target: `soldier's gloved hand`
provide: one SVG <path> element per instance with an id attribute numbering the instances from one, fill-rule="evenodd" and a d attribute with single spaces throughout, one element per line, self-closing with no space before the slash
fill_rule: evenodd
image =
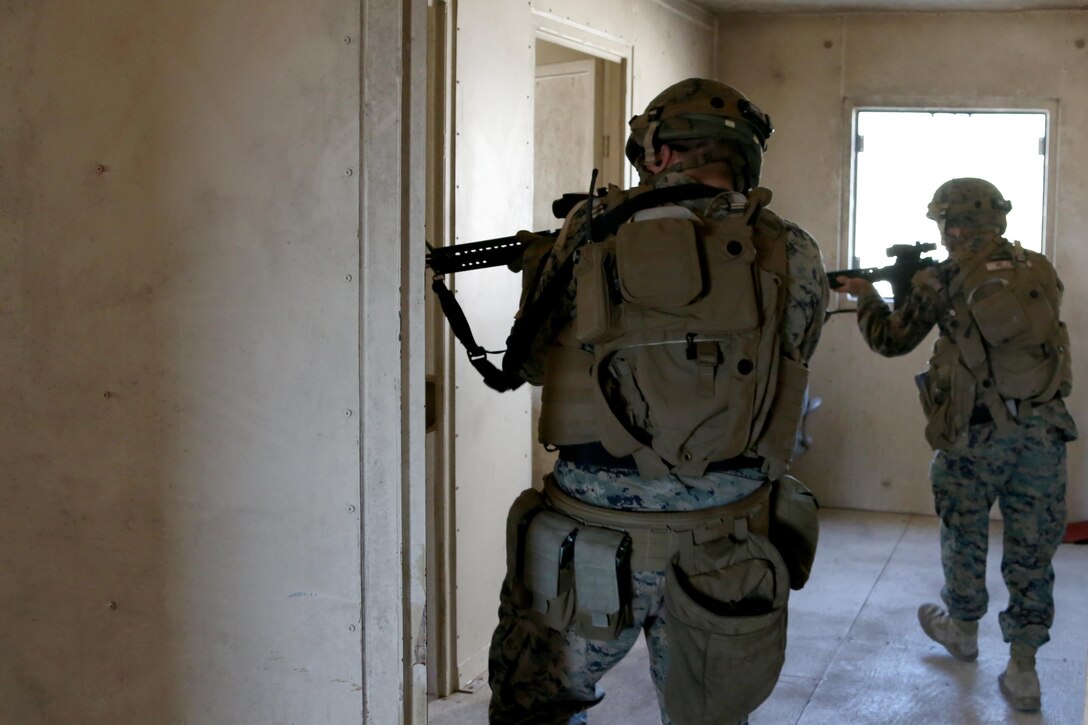
<path id="1" fill-rule="evenodd" d="M 521 257 L 508 263 L 508 268 L 513 272 L 522 272 L 527 267 L 534 268 L 549 251 L 555 240 L 554 236 L 547 236 L 525 230 L 520 230 L 514 235 L 515 241 L 524 246 L 524 251 Z"/>
<path id="2" fill-rule="evenodd" d="M 834 288 L 836 292 L 853 296 L 859 297 L 869 292 L 875 291 L 872 283 L 865 279 L 861 278 L 851 278 L 839 275 L 836 279 L 838 286 Z"/>

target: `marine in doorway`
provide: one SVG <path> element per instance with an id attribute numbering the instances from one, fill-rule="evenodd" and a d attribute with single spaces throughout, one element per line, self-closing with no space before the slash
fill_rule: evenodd
<path id="1" fill-rule="evenodd" d="M 597 681 L 645 635 L 663 724 L 740 724 L 773 690 L 784 660 L 788 590 L 804 585 L 818 538 L 815 500 L 800 482 L 786 474 L 796 439 L 810 360 L 819 338 L 829 294 L 820 251 L 809 233 L 769 211 L 770 191 L 758 186 L 771 120 L 739 91 L 718 81 L 691 78 L 668 87 L 631 121 L 626 154 L 639 173 L 641 185 L 625 190 L 613 186 L 570 212 L 558 237 L 530 245 L 524 258 L 522 303 L 510 340 L 525 340 L 517 374 L 542 387 L 540 442 L 558 449 L 558 461 L 541 488 L 522 492 L 508 519 L 508 568 L 489 660 L 491 723 L 585 724 L 588 710 L 604 697 Z"/>
<path id="2" fill-rule="evenodd" d="M 939 331 L 926 372 L 917 380 L 927 424 L 925 435 L 935 452 L 930 471 L 936 511 L 941 520 L 941 554 L 945 583 L 941 593 L 945 606 L 924 603 L 917 612 L 922 630 L 959 660 L 973 661 L 978 657 L 977 630 L 989 604 L 985 576 L 990 509 L 997 500 L 1005 523 L 1001 571 L 1009 593 L 1009 606 L 998 616 L 1004 640 L 1010 644 L 1010 658 L 998 686 L 1014 709 L 1029 711 L 1041 707 L 1041 688 L 1035 666 L 1036 650 L 1047 642 L 1054 615 L 1052 559 L 1064 533 L 1066 516 L 1066 444 L 1078 435 L 1064 402 L 1072 387 L 1068 333 L 1059 316 L 1063 285 L 1046 257 L 1003 238 L 1011 205 L 991 182 L 975 178 L 955 178 L 938 187 L 926 214 L 937 223 L 949 259 L 914 275 L 909 299 L 893 313 L 867 280 L 839 278 L 842 291 L 858 297 L 858 325 L 870 348 L 887 357 L 912 351 L 936 325 Z"/>

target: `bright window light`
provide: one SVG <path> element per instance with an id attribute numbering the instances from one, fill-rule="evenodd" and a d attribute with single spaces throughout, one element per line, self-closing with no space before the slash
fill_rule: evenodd
<path id="1" fill-rule="evenodd" d="M 936 224 L 925 216 L 934 191 L 947 180 L 959 177 L 978 177 L 992 182 L 1012 204 L 1005 237 L 1035 251 L 1043 251 L 1046 157 L 1047 113 L 1043 111 L 1020 112 L 860 109 L 855 112 L 857 133 L 854 149 L 854 185 L 852 267 L 881 267 L 892 263 L 885 251 L 895 244 L 936 243 L 937 249 L 928 255 L 941 260 L 946 256 Z M 881 291 L 890 298 L 890 287 Z"/>

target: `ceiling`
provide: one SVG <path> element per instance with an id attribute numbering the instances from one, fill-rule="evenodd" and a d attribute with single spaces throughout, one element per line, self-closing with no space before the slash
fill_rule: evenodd
<path id="1" fill-rule="evenodd" d="M 696 0 L 698 4 L 712 11 L 726 13 L 782 12 L 805 13 L 884 12 L 943 11 L 998 11 L 1061 10 L 1079 10 L 1088 9 L 1088 1 L 1082 0 Z"/>

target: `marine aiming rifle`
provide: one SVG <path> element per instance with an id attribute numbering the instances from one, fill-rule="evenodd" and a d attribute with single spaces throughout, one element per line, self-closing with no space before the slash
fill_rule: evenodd
<path id="1" fill-rule="evenodd" d="M 912 244 L 898 244 L 887 248 L 887 256 L 895 258 L 894 264 L 884 267 L 878 267 L 851 269 L 828 272 L 827 277 L 831 288 L 835 289 L 841 286 L 837 280 L 840 276 L 850 278 L 862 278 L 871 282 L 888 281 L 891 285 L 894 299 L 893 307 L 898 308 L 905 302 L 910 291 L 911 281 L 916 272 L 928 267 L 936 265 L 939 261 L 921 255 L 926 252 L 934 251 L 937 246 L 933 243 L 924 243 L 919 242 Z"/>

